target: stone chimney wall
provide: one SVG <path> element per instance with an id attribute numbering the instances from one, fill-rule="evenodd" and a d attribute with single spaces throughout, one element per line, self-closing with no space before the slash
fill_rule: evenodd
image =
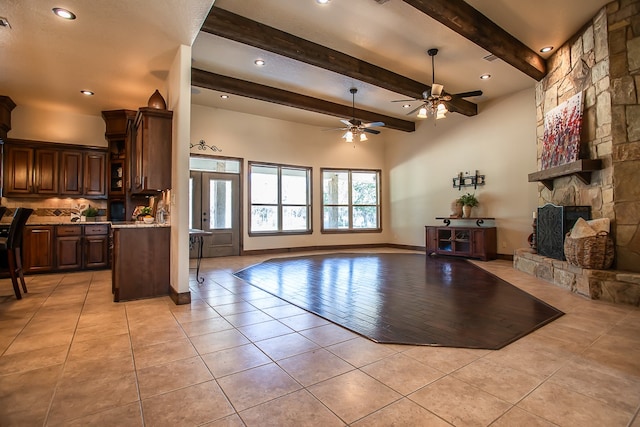
<path id="1" fill-rule="evenodd" d="M 589 186 L 574 177 L 555 178 L 553 191 L 539 184 L 539 204 L 552 203 L 559 205 L 591 205 L 593 218 L 610 218 L 612 222 L 612 234 L 616 243 L 616 269 L 640 272 L 640 173 L 640 107 L 638 103 L 638 89 L 640 85 L 640 0 L 617 0 L 610 3 L 553 55 L 547 61 L 549 74 L 536 85 L 538 165 L 540 171 L 542 142 L 544 133 L 544 114 L 582 90 L 584 105 L 581 158 L 602 159 L 602 169 L 592 174 Z"/>

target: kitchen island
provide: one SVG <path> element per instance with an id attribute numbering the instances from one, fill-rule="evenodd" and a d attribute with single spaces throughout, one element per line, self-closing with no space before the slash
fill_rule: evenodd
<path id="1" fill-rule="evenodd" d="M 169 224 L 146 224 L 139 222 L 113 222 L 111 227 L 113 232 L 112 267 L 112 289 L 115 302 L 169 295 L 170 285 L 170 234 L 171 230 Z"/>

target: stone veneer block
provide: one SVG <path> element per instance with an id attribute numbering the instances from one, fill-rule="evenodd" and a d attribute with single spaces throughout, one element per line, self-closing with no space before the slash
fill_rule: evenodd
<path id="1" fill-rule="evenodd" d="M 602 293 L 600 297 L 601 300 L 607 301 L 615 303 L 628 304 L 636 306 L 640 306 L 640 287 L 631 285 L 632 284 L 615 281 L 604 281 L 602 284 Z"/>
<path id="2" fill-rule="evenodd" d="M 640 284 L 640 275 L 638 274 L 624 273 L 620 273 L 616 274 L 616 281 L 627 282 L 636 284 Z"/>
<path id="3" fill-rule="evenodd" d="M 578 276 L 576 280 L 576 286 L 574 292 L 578 293 L 578 294 L 586 297 L 591 298 L 590 291 L 589 281 L 587 277 L 583 276 Z"/>
<path id="4" fill-rule="evenodd" d="M 632 39 L 627 42 L 627 54 L 629 71 L 632 72 L 638 70 L 640 67 L 640 36 Z"/>
<path id="5" fill-rule="evenodd" d="M 557 268 L 559 269 L 554 269 L 553 276 L 553 282 L 557 285 L 566 289 L 573 291 L 575 288 L 575 274 L 572 273 L 566 270 L 564 270 Z"/>
<path id="6" fill-rule="evenodd" d="M 531 275 L 535 275 L 535 272 L 537 264 L 533 261 L 525 258 L 516 258 L 518 259 L 514 259 L 514 266 L 517 270 L 522 271 Z"/>
<path id="7" fill-rule="evenodd" d="M 535 271 L 536 273 L 536 277 L 540 278 L 547 281 L 553 282 L 554 275 L 553 274 L 553 267 L 552 265 L 548 263 L 542 262 L 543 263 L 538 263 L 538 264 Z"/>

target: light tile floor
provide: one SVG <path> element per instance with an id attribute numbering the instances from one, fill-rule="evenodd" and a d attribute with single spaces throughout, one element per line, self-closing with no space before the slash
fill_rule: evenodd
<path id="1" fill-rule="evenodd" d="M 28 276 L 28 295 L 16 302 L 8 279 L 0 280 L 0 426 L 197 426 L 450 426 L 640 426 L 640 309 L 591 301 L 515 270 L 506 261 L 494 261 L 478 265 L 564 311 L 567 315 L 498 351 L 376 344 L 233 278 L 232 272 L 270 257 L 247 256 L 204 260 L 201 272 L 207 280 L 199 286 L 191 273 L 192 304 L 177 307 L 167 297 L 113 304 L 109 271 Z"/>

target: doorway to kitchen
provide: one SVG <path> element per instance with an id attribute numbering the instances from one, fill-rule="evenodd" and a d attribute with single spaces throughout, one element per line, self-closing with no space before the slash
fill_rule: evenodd
<path id="1" fill-rule="evenodd" d="M 189 228 L 203 230 L 212 233 L 203 238 L 202 258 L 240 255 L 240 241 L 241 237 L 240 220 L 240 160 L 208 157 L 199 157 L 191 156 L 190 161 L 190 184 L 189 199 L 190 203 Z M 190 250 L 190 258 L 196 258 L 199 250 L 195 247 Z"/>

